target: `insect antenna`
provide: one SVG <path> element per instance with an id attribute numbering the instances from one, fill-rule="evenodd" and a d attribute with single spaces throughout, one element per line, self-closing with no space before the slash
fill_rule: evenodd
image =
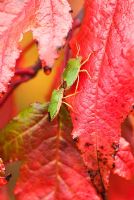
<path id="1" fill-rule="evenodd" d="M 82 67 L 87 61 L 88 63 L 88 61 L 90 57 L 93 52 L 92 52 L 91 53 L 90 52 L 88 56 L 81 64 Z"/>

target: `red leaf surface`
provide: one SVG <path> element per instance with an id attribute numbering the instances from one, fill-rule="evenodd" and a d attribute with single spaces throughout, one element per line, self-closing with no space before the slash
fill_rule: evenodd
<path id="1" fill-rule="evenodd" d="M 133 177 L 134 177 L 134 157 L 131 151 L 130 145 L 129 144 L 124 138 L 120 138 L 119 149 L 119 150 L 116 155 L 115 158 L 115 166 L 114 173 L 120 176 L 129 180 L 130 179 Z"/>
<path id="2" fill-rule="evenodd" d="M 0 200 L 10 200 L 8 197 L 7 188 L 5 186 L 1 186 L 3 187 L 0 187 Z"/>
<path id="3" fill-rule="evenodd" d="M 4 154 L 1 153 L 7 160 L 17 158 L 24 161 L 22 165 L 20 175 L 15 192 L 16 200 L 37 200 L 41 199 L 54 200 L 83 200 L 88 199 L 97 200 L 101 199 L 96 195 L 96 193 L 90 182 L 90 179 L 79 153 L 72 142 L 70 134 L 72 129 L 72 125 L 70 123 L 70 119 L 66 111 L 62 109 L 62 114 L 60 114 L 59 118 L 50 123 L 48 119 L 46 106 L 39 104 L 33 104 L 32 106 L 23 112 L 15 118 L 9 124 L 1 133 L 0 142 L 3 146 Z"/>
<path id="4" fill-rule="evenodd" d="M 1 158 L 0 159 L 0 187 L 6 184 L 7 184 L 7 180 L 5 178 L 5 167 Z"/>
<path id="5" fill-rule="evenodd" d="M 116 175 L 112 175 L 110 178 L 110 189 L 108 197 L 108 200 L 133 200 L 134 198 L 134 180 L 128 181 Z"/>
<path id="6" fill-rule="evenodd" d="M 7 85 L 14 73 L 15 64 L 16 60 L 19 56 L 20 51 L 17 48 L 18 44 L 21 34 L 29 30 L 33 31 L 33 37 L 38 40 L 39 44 L 39 52 L 41 60 L 45 60 L 48 65 L 52 66 L 55 57 L 57 57 L 56 48 L 64 44 L 64 39 L 67 35 L 68 32 L 71 27 L 72 22 L 70 12 L 69 14 L 70 6 L 66 0 L 61 1 L 59 0 L 46 0 L 48 1 L 40 0 L 41 1 L 35 0 L 36 1 L 30 0 L 21 1 L 17 0 L 7 0 L 5 1 L 0 1 L 0 28 L 1 26 L 0 33 L 0 69 L 0 93 L 6 91 Z"/>
<path id="7" fill-rule="evenodd" d="M 88 62 L 82 67 L 87 69 L 91 76 L 91 80 L 84 73 L 80 74 L 79 88 L 78 89 L 79 93 L 67 101 L 73 106 L 72 119 L 74 128 L 72 133 L 73 138 L 77 138 L 77 143 L 86 165 L 89 169 L 93 183 L 105 199 L 105 191 L 109 184 L 109 175 L 113 165 L 115 154 L 118 150 L 118 146 L 120 135 L 120 129 L 121 123 L 124 119 L 129 111 L 131 105 L 134 101 L 134 62 L 133 58 L 134 52 L 134 3 L 130 0 L 125 1 L 119 0 L 86 0 L 85 5 L 85 15 L 83 23 L 79 32 L 73 39 L 71 43 L 72 50 L 75 56 L 77 52 L 76 43 L 80 44 L 80 54 L 85 60 L 91 51 L 93 53 Z"/>
<path id="8" fill-rule="evenodd" d="M 121 133 L 123 138 L 125 138 L 125 140 L 129 143 L 133 154 L 134 154 L 134 110 L 133 108 L 124 122 L 123 121 L 122 128 L 122 133 Z"/>

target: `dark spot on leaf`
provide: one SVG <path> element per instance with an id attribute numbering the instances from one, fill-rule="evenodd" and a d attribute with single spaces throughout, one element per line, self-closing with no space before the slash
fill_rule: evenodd
<path id="1" fill-rule="evenodd" d="M 97 176 L 99 172 L 97 171 L 99 170 L 88 170 L 88 174 L 89 174 L 91 179 L 92 179 L 96 178 L 94 177 Z"/>
<path id="2" fill-rule="evenodd" d="M 102 163 L 103 161 L 104 166 L 107 162 L 107 159 L 108 158 L 104 157 Z"/>
<path id="3" fill-rule="evenodd" d="M 130 110 L 130 112 L 133 112 L 134 110 L 134 104 L 132 104 Z"/>
<path id="4" fill-rule="evenodd" d="M 12 176 L 12 174 L 7 175 L 5 178 L 8 182 Z"/>
<path id="5" fill-rule="evenodd" d="M 103 200 L 107 200 L 108 198 L 107 199 L 107 194 L 104 187 L 103 188 L 103 192 L 102 190 L 101 195 Z"/>
<path id="6" fill-rule="evenodd" d="M 92 145 L 91 143 L 86 142 L 85 145 L 85 147 L 88 147 Z"/>
<path id="7" fill-rule="evenodd" d="M 62 151 L 66 150 L 64 149 L 68 147 L 68 146 L 67 142 L 61 140 L 60 143 L 60 147 L 61 151 Z"/>
<path id="8" fill-rule="evenodd" d="M 76 144 L 79 140 L 79 137 L 77 136 L 73 138 L 73 140 Z"/>
<path id="9" fill-rule="evenodd" d="M 117 152 L 119 149 L 119 144 L 113 143 L 112 146 L 113 149 Z"/>
<path id="10" fill-rule="evenodd" d="M 101 162 L 102 162 L 102 158 L 98 158 L 98 161 Z"/>
<path id="11" fill-rule="evenodd" d="M 107 163 L 107 161 L 103 161 L 103 165 L 106 165 Z"/>
<path id="12" fill-rule="evenodd" d="M 104 149 L 104 147 L 102 146 L 100 146 L 100 149 Z"/>
<path id="13" fill-rule="evenodd" d="M 108 159 L 105 157 L 102 159 L 107 161 Z"/>
<path id="14" fill-rule="evenodd" d="M 115 163 L 113 163 L 112 166 L 113 170 L 115 167 Z"/>
<path id="15" fill-rule="evenodd" d="M 103 153 L 98 150 L 97 151 L 97 155 L 99 158 L 103 156 Z"/>

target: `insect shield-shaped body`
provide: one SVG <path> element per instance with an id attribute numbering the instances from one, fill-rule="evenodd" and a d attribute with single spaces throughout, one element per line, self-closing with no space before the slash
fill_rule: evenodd
<path id="1" fill-rule="evenodd" d="M 50 117 L 51 122 L 57 115 L 60 109 L 62 102 L 64 90 L 63 88 L 59 88 L 61 89 L 53 90 L 50 102 L 48 108 L 48 110 Z"/>
<path id="2" fill-rule="evenodd" d="M 73 58 L 69 59 L 69 60 L 65 69 L 63 73 L 63 83 L 62 85 L 65 90 L 70 88 L 74 83 L 76 80 L 76 79 L 78 80 L 77 83 L 75 93 L 76 93 L 78 86 L 79 80 L 79 73 L 81 72 L 85 72 L 88 76 L 90 80 L 91 78 L 91 77 L 89 73 L 86 69 L 82 69 L 81 71 L 81 66 L 85 64 L 89 59 L 92 53 L 89 53 L 88 57 L 87 58 L 87 59 L 82 62 L 82 57 L 80 56 L 76 56 L 76 58 Z"/>
<path id="3" fill-rule="evenodd" d="M 63 82 L 64 86 L 62 86 L 66 89 L 68 89 L 73 85 L 77 78 L 79 74 L 80 70 L 82 57 L 76 57 L 78 58 L 73 58 L 69 59 L 69 60 L 65 69 L 63 73 Z"/>
<path id="4" fill-rule="evenodd" d="M 69 97 L 76 95 L 77 91 L 77 89 L 79 81 L 79 72 L 86 72 L 89 77 L 90 78 L 91 78 L 90 75 L 86 69 L 80 70 L 81 66 L 84 65 L 89 59 L 91 54 L 90 52 L 87 59 L 81 63 L 82 59 L 82 57 L 80 56 L 76 56 L 76 58 L 70 58 L 65 69 L 63 73 L 63 82 L 60 88 L 61 89 L 54 90 L 52 93 L 51 99 L 50 102 L 48 109 L 48 111 L 50 118 L 51 121 L 56 117 L 60 109 L 62 103 L 66 104 L 66 105 L 72 109 L 73 109 L 72 106 L 62 100 Z M 64 94 L 64 90 L 68 89 L 73 85 L 77 78 L 78 78 L 77 84 L 76 86 L 75 93 L 67 96 L 63 97 Z"/>

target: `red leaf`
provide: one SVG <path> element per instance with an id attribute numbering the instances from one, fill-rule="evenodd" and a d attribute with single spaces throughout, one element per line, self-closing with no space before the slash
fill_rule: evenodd
<path id="1" fill-rule="evenodd" d="M 130 179 L 134 176 L 134 156 L 132 154 L 130 146 L 128 142 L 123 138 L 121 138 L 120 141 L 119 146 L 120 146 L 119 150 L 116 155 L 115 158 L 115 166 L 114 173 L 120 176 L 129 180 Z"/>
<path id="2" fill-rule="evenodd" d="M 108 200 L 133 200 L 134 194 L 134 180 L 128 181 L 116 175 L 117 176 L 113 175 L 110 178 L 110 189 L 108 197 Z"/>
<path id="3" fill-rule="evenodd" d="M 16 200 L 30 200 L 28 199 L 36 200 L 40 199 L 57 200 L 71 200 L 69 199 L 82 200 L 88 199 L 94 200 L 98 200 L 100 199 L 96 194 L 95 190 L 91 185 L 89 176 L 81 159 L 79 153 L 72 142 L 70 134 L 72 129 L 71 121 L 66 111 L 62 109 L 62 114 L 60 114 L 59 118 L 50 123 L 48 119 L 46 106 L 42 104 L 34 104 L 11 121 L 7 127 L 1 131 L 0 144 L 3 144 L 3 148 L 4 152 L 3 157 L 8 160 L 16 157 L 23 161 L 23 166 L 22 164 L 19 180 L 15 192 L 16 196 Z"/>
<path id="4" fill-rule="evenodd" d="M 92 78 L 90 80 L 87 75 L 80 74 L 79 88 L 78 89 L 79 93 L 74 97 L 68 101 L 73 106 L 74 112 L 72 112 L 73 127 L 74 127 L 72 134 L 74 138 L 79 138 L 78 142 L 78 146 L 81 151 L 85 163 L 88 167 L 94 184 L 100 193 L 105 197 L 105 189 L 107 189 L 109 182 L 109 173 L 113 166 L 115 152 L 118 150 L 118 146 L 120 134 L 120 127 L 121 123 L 126 116 L 129 110 L 131 105 L 134 101 L 134 64 L 133 60 L 134 34 L 134 11 L 134 4 L 131 0 L 126 1 L 118 0 L 120 1 L 112 0 L 93 0 L 91 1 L 87 0 L 85 4 L 85 17 L 81 28 L 76 37 L 72 40 L 71 45 L 73 53 L 76 54 L 76 41 L 80 46 L 80 54 L 85 60 L 92 51 L 94 52 L 87 63 L 82 67 L 88 70 Z"/>
<path id="5" fill-rule="evenodd" d="M 124 122 L 123 122 L 121 131 L 123 132 L 121 133 L 123 138 L 125 138 L 125 139 L 130 145 L 132 152 L 133 154 L 134 152 L 134 110 L 133 108 Z"/>
<path id="6" fill-rule="evenodd" d="M 52 66 L 54 60 L 57 56 L 56 52 L 56 48 L 64 44 L 64 39 L 67 35 L 72 23 L 71 16 L 69 12 L 70 8 L 66 0 L 61 1 L 59 0 L 50 0 L 46 1 L 42 0 L 38 1 L 28 0 L 23 1 L 15 0 L 4 1 L 0 2 L 0 28 L 1 26 L 0 35 L 0 70 L 1 74 L 0 79 L 0 93 L 6 90 L 7 85 L 14 73 L 15 64 L 16 60 L 19 56 L 20 51 L 17 48 L 18 44 L 21 34 L 32 29 L 34 38 L 38 40 L 39 44 L 39 50 L 40 58 L 46 61 L 48 65 Z"/>
<path id="7" fill-rule="evenodd" d="M 4 185 L 3 187 L 0 187 L 0 200 L 9 200 L 8 195 L 7 189 Z"/>
<path id="8" fill-rule="evenodd" d="M 0 187 L 8 183 L 7 182 L 7 181 L 5 177 L 5 167 L 1 158 L 0 159 Z"/>

